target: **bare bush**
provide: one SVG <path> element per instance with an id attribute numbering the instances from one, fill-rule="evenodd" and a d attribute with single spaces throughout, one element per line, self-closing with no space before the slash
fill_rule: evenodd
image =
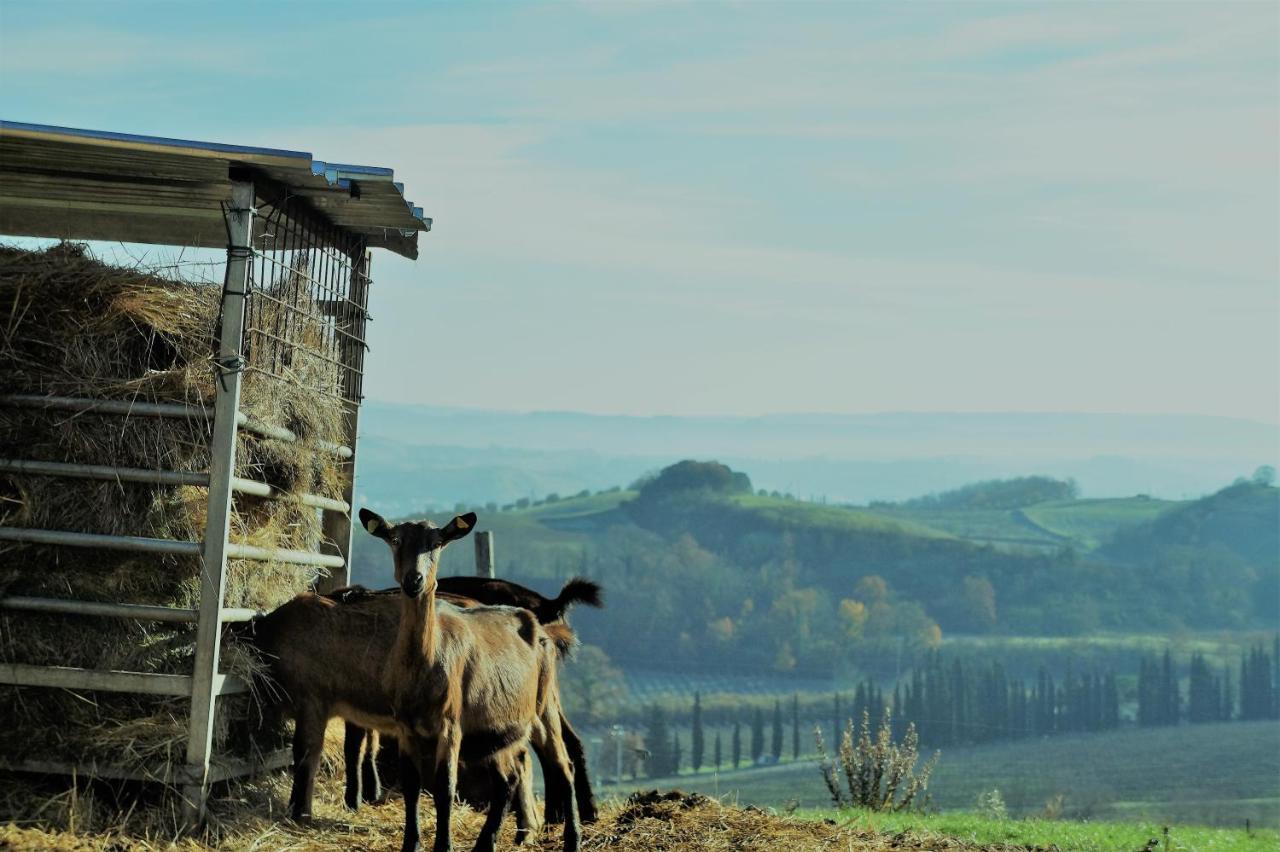
<path id="1" fill-rule="evenodd" d="M 929 779 L 941 754 L 937 752 L 917 770 L 919 759 L 918 735 L 913 724 L 909 724 L 900 744 L 893 739 L 890 708 L 886 708 L 881 721 L 873 736 L 869 714 L 864 711 L 859 730 L 855 731 L 854 721 L 850 718 L 834 758 L 828 755 L 820 728 L 814 731 L 824 781 L 835 805 L 839 807 L 860 807 L 877 811 L 898 811 L 927 808 L 930 802 L 927 790 Z"/>

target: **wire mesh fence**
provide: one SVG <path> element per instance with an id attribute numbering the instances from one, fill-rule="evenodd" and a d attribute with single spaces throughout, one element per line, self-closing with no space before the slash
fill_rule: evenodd
<path id="1" fill-rule="evenodd" d="M 255 229 L 245 340 L 246 372 L 304 385 L 318 391 L 349 407 L 358 405 L 362 392 L 368 279 L 364 238 L 340 230 L 313 214 L 304 198 L 287 194 L 277 199 L 260 202 L 258 225 Z"/>

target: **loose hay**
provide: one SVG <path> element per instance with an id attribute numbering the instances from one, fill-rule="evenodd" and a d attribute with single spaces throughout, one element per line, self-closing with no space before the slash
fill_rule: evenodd
<path id="1" fill-rule="evenodd" d="M 40 252 L 0 247 L 0 367 L 4 392 L 213 405 L 216 381 L 211 362 L 221 287 L 103 264 L 80 245 L 62 244 Z M 274 295 L 303 311 L 288 314 L 268 299 L 262 319 L 305 345 L 286 353 L 291 382 L 264 374 L 266 353 L 253 351 L 266 340 L 250 337 L 240 407 L 251 418 L 292 429 L 302 440 L 295 445 L 240 433 L 235 474 L 291 491 L 340 497 L 341 469 L 317 442 L 342 442 L 343 412 L 335 397 L 341 377 L 334 366 L 307 351 L 331 332 L 307 317 L 309 295 L 299 269 L 274 286 Z M 8 757 L 100 761 L 137 768 L 182 761 L 189 703 L 186 699 L 0 686 L 0 751 Z M 203 418 L 126 417 L 0 407 L 0 457 L 192 472 L 209 470 L 210 423 Z M 0 474 L 0 525 L 201 541 L 205 520 L 207 489 Z M 0 594 L 194 607 L 198 603 L 200 562 L 195 558 L 0 543 Z M 191 673 L 195 627 L 133 620 L 1 612 L 0 661 L 181 674 Z M 322 538 L 319 512 L 294 502 L 236 496 L 231 540 L 267 547 L 313 550 Z M 235 560 L 228 566 L 226 606 L 271 609 L 310 586 L 317 573 L 303 566 Z M 240 756 L 280 744 L 280 731 L 256 718 L 247 695 L 218 700 L 216 746 Z M 250 675 L 253 657 L 226 648 L 223 669 Z"/>
<path id="2" fill-rule="evenodd" d="M 112 824 L 102 803 L 81 797 L 73 804 L 68 793 L 46 799 L 45 814 L 26 825 L 0 826 L 0 843 L 16 850 L 110 850 L 116 852 L 167 850 L 243 850 L 288 849 L 324 852 L 358 849 L 380 852 L 400 849 L 403 809 L 401 798 L 351 814 L 343 809 L 337 781 L 318 785 L 315 822 L 303 827 L 282 820 L 288 789 L 285 774 L 238 787 L 211 803 L 213 823 L 205 837 L 173 840 L 152 823 L 142 824 L 135 813 Z M 1011 844 L 978 845 L 929 833 L 883 833 L 851 822 L 839 823 L 782 817 L 759 809 L 739 808 L 703 796 L 652 792 L 604 806 L 600 822 L 583 828 L 583 849 L 617 852 L 760 852 L 783 849 L 792 852 L 914 852 L 918 850 L 947 850 L 951 852 L 1034 852 L 1029 847 Z M 484 817 L 463 807 L 455 810 L 453 839 L 457 848 L 469 848 L 478 834 Z M 529 849 L 552 851 L 561 848 L 560 827 L 549 827 Z M 424 800 L 423 838 L 429 843 L 434 826 L 429 797 Z M 509 817 L 500 838 L 500 848 L 513 849 L 514 828 Z M 75 808 L 81 808 L 81 829 L 69 830 Z M 105 827 L 89 828 L 85 821 L 92 817 Z M 116 803 L 117 810 L 128 810 L 127 802 Z"/>

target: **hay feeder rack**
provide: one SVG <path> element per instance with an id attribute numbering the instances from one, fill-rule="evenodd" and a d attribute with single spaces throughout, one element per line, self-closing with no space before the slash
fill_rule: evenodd
<path id="1" fill-rule="evenodd" d="M 73 464 L 18 458 L 0 458 L 0 472 L 207 488 L 207 521 L 202 542 L 0 526 L 0 541 L 199 557 L 201 568 L 198 607 L 190 608 L 24 596 L 0 597 L 0 609 L 196 625 L 194 665 L 189 675 L 0 663 L 0 685 L 177 696 L 191 699 L 185 758 L 156 769 L 104 764 L 0 758 L 1 770 L 162 781 L 182 790 L 183 811 L 193 825 L 203 817 L 210 784 L 288 764 L 283 750 L 248 761 L 214 760 L 213 731 L 217 698 L 246 690 L 248 685 L 218 670 L 222 627 L 253 618 L 253 610 L 223 606 L 228 559 L 269 560 L 327 569 L 326 588 L 349 582 L 350 518 L 364 362 L 371 249 L 382 248 L 416 259 L 418 233 L 430 230 L 431 221 L 406 200 L 390 169 L 324 163 L 302 152 L 196 142 L 0 121 L 0 235 L 107 241 L 224 250 L 220 327 L 214 331 L 216 387 L 213 406 L 19 394 L 0 390 L 0 406 L 62 410 L 79 416 L 187 418 L 205 423 L 213 461 L 205 472 L 138 469 L 102 464 Z M 346 441 L 320 447 L 342 461 L 343 499 L 311 494 L 286 494 L 266 483 L 235 476 L 237 432 L 244 429 L 272 441 L 295 441 L 298 436 L 282 426 L 248 418 L 238 409 L 244 371 L 253 369 L 281 381 L 299 381 L 289 370 L 290 353 L 300 347 L 333 367 L 339 380 L 331 403 L 343 406 Z M 324 542 L 318 551 L 267 549 L 230 541 L 234 493 L 297 501 L 323 513 Z M 321 339 L 296 340 L 280 316 L 309 309 L 326 330 Z M 302 275 L 306 307 L 281 302 L 280 292 L 266 283 Z M 251 366 L 244 356 L 249 346 L 259 348 Z"/>

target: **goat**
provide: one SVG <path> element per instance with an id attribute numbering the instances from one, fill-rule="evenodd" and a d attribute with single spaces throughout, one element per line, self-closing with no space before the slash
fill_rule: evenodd
<path id="1" fill-rule="evenodd" d="M 519 779 L 519 761 L 531 740 L 552 753 L 551 768 L 566 791 L 563 839 L 566 852 L 578 852 L 580 836 L 573 767 L 564 744 L 556 679 L 556 654 L 574 640 L 566 624 L 539 625 L 531 611 L 509 607 L 460 608 L 436 597 L 439 555 L 445 545 L 468 534 L 477 522 L 474 512 L 459 516 L 440 529 L 425 520 L 391 525 L 369 509 L 360 509 L 360 520 L 368 532 L 384 540 L 392 550 L 395 579 L 404 593 L 401 616 L 393 648 L 383 670 L 383 684 L 389 696 L 404 760 L 405 829 L 402 852 L 419 849 L 418 802 L 423 777 L 427 778 L 436 804 L 435 852 L 451 852 L 451 816 L 464 737 L 468 739 L 467 761 L 487 765 L 492 781 L 491 804 L 475 848 L 487 852 L 494 848 L 498 829 Z"/>
<path id="2" fill-rule="evenodd" d="M 508 605 L 530 610 L 541 624 L 560 622 L 573 604 L 582 603 L 596 607 L 602 606 L 602 589 L 595 583 L 578 576 L 567 581 L 556 598 L 548 598 L 531 589 L 509 581 L 488 578 L 463 576 L 438 578 L 437 595 L 460 606 L 487 605 Z M 348 721 L 345 730 L 346 793 L 345 800 L 348 808 L 356 811 L 361 801 L 376 802 L 381 800 L 382 789 L 377 760 L 381 736 L 376 728 L 366 730 Z M 574 767 L 575 779 L 574 789 L 581 823 L 596 822 L 598 811 L 589 779 L 585 748 L 568 720 L 561 715 L 561 727 L 565 744 Z M 564 822 L 564 792 L 556 783 L 557 775 L 549 769 L 553 755 L 537 751 L 547 788 L 544 819 L 547 824 Z M 325 597 L 344 603 L 374 595 L 389 596 L 399 594 L 399 589 L 373 591 L 357 586 L 332 591 Z M 463 801 L 478 809 L 488 807 L 487 792 L 476 782 L 461 786 Z M 518 819 L 530 823 L 534 821 L 517 809 Z M 523 805 L 527 795 L 517 799 Z"/>

